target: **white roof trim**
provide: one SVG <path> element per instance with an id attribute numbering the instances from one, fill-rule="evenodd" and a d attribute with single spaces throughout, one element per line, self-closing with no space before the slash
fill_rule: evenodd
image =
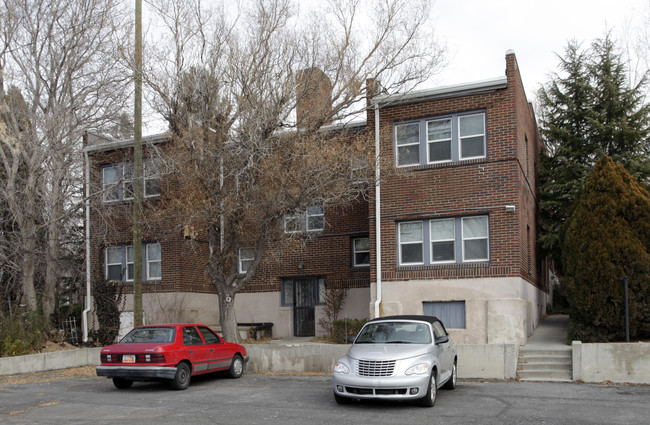
<path id="1" fill-rule="evenodd" d="M 507 88 L 507 76 L 505 76 L 473 82 L 438 87 L 433 89 L 429 89 L 414 91 L 406 93 L 389 95 L 381 95 L 374 98 L 372 102 L 380 107 L 399 105 L 402 104 L 418 102 L 440 98 L 457 97 L 467 95 L 472 95 Z"/>
<path id="2" fill-rule="evenodd" d="M 95 137 L 107 140 L 105 143 L 90 144 L 83 148 L 83 152 L 92 152 L 107 151 L 131 147 L 134 145 L 134 139 L 112 139 L 103 137 L 102 135 L 94 134 Z M 143 144 L 154 144 L 171 141 L 171 133 L 161 133 L 142 137 Z"/>

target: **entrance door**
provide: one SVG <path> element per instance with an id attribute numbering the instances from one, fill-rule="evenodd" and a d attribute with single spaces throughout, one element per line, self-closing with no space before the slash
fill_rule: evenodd
<path id="1" fill-rule="evenodd" d="M 315 278 L 309 278 L 305 279 L 294 279 L 294 335 L 300 337 L 315 336 L 315 306 L 317 302 L 318 288 L 318 280 Z"/>

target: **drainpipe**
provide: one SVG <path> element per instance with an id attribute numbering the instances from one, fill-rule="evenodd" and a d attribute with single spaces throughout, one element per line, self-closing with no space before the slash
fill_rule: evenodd
<path id="1" fill-rule="evenodd" d="M 380 307 L 382 300 L 382 285 L 381 268 L 382 264 L 381 257 L 381 232 L 380 181 L 380 134 L 379 136 L 380 123 L 379 104 L 376 102 L 374 106 L 375 122 L 375 206 L 376 228 L 376 279 L 377 283 L 376 290 L 376 299 L 374 309 L 375 318 L 380 317 Z"/>
<path id="2" fill-rule="evenodd" d="M 82 315 L 83 342 L 88 342 L 88 314 L 91 309 L 91 287 L 90 283 L 91 279 L 91 257 L 90 252 L 91 248 L 90 243 L 90 168 L 88 152 L 86 150 L 85 155 L 85 163 L 86 167 L 85 174 L 86 193 L 85 194 L 86 198 L 85 203 L 85 218 L 86 224 L 85 228 L 86 246 L 86 308 L 83 310 Z"/>

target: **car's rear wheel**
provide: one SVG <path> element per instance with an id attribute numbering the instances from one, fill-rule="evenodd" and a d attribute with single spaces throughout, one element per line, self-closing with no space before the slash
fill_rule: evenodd
<path id="1" fill-rule="evenodd" d="M 178 364 L 176 374 L 174 378 L 171 383 L 171 387 L 176 390 L 182 390 L 186 389 L 189 385 L 191 377 L 190 367 L 187 363 L 183 362 Z"/>
<path id="2" fill-rule="evenodd" d="M 437 383 L 436 370 L 434 369 L 432 373 L 430 378 L 427 392 L 425 396 L 420 400 L 420 404 L 425 407 L 433 407 L 435 403 L 437 392 Z"/>
<path id="3" fill-rule="evenodd" d="M 233 358 L 230 368 L 228 371 L 228 376 L 231 378 L 235 379 L 241 377 L 243 373 L 244 365 L 242 357 L 238 354 L 236 354 Z"/>
<path id="4" fill-rule="evenodd" d="M 131 387 L 134 381 L 117 377 L 113 377 L 112 380 L 115 387 L 119 389 L 127 389 Z"/>
<path id="5" fill-rule="evenodd" d="M 353 400 L 353 399 L 346 397 L 340 395 L 335 392 L 334 393 L 334 397 L 337 404 L 343 404 L 341 405 L 350 404 Z"/>
<path id="6" fill-rule="evenodd" d="M 453 363 L 452 368 L 451 375 L 448 381 L 445 383 L 444 388 L 447 389 L 451 390 L 455 389 L 457 382 L 457 360 L 455 359 Z"/>

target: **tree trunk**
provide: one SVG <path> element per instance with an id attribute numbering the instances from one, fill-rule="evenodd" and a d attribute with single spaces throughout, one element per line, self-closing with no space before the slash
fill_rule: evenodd
<path id="1" fill-rule="evenodd" d="M 36 241 L 34 237 L 34 232 L 30 232 L 29 229 L 23 229 L 23 235 L 25 236 L 24 251 L 22 262 L 22 273 L 23 287 L 26 305 L 29 311 L 33 312 L 37 310 L 37 298 L 34 281 L 35 279 L 36 245 Z"/>
<path id="2" fill-rule="evenodd" d="M 238 330 L 234 304 L 235 294 L 230 295 L 219 289 L 219 311 L 223 337 L 230 342 L 239 343 L 241 340 Z"/>
<path id="3" fill-rule="evenodd" d="M 46 258 L 46 270 L 45 285 L 43 290 L 42 299 L 43 313 L 47 319 L 54 313 L 57 307 L 58 278 L 57 267 L 60 251 L 59 238 L 60 234 L 58 221 L 51 221 L 48 225 L 48 254 Z"/>

